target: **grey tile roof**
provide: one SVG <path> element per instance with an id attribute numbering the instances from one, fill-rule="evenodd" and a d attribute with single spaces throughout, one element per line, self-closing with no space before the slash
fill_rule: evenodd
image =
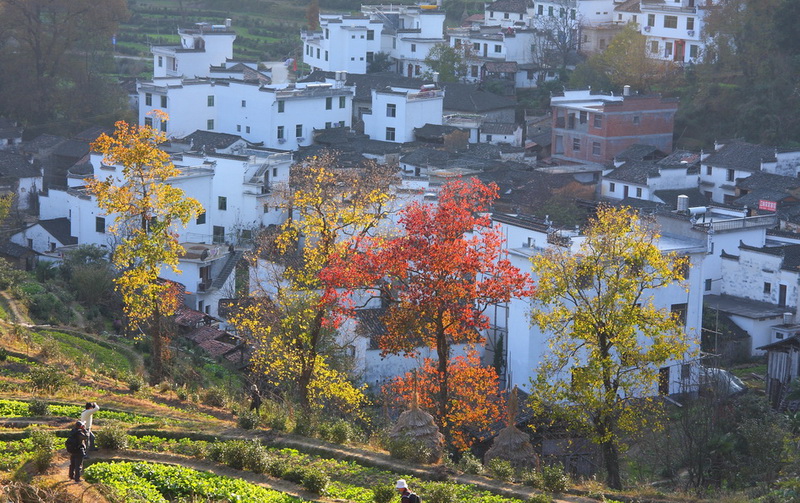
<path id="1" fill-rule="evenodd" d="M 12 178 L 31 178 L 41 176 L 40 165 L 37 160 L 32 164 L 28 161 L 26 157 L 22 155 L 5 151 L 0 151 L 0 176 Z"/>
<path id="2" fill-rule="evenodd" d="M 430 124 L 426 124 L 419 128 L 414 128 L 414 135 L 417 140 L 434 140 L 439 141 L 445 136 L 457 131 L 461 131 L 462 129 L 454 126 Z"/>
<path id="3" fill-rule="evenodd" d="M 653 161 L 628 161 L 602 177 L 609 180 L 628 182 L 642 185 L 646 185 L 649 178 L 655 177 L 660 175 L 660 167 Z"/>
<path id="4" fill-rule="evenodd" d="M 511 123 L 489 122 L 484 122 L 481 126 L 481 133 L 488 134 L 513 135 L 519 127 L 517 124 Z"/>
<path id="5" fill-rule="evenodd" d="M 187 143 L 191 143 L 193 150 L 201 150 L 202 148 L 211 149 L 224 149 L 229 147 L 239 140 L 242 140 L 242 137 L 238 135 L 201 130 L 197 130 L 180 140 Z"/>
<path id="6" fill-rule="evenodd" d="M 677 199 L 679 195 L 686 195 L 689 199 L 688 203 L 690 207 L 704 206 L 708 204 L 708 200 L 704 194 L 697 188 L 690 189 L 667 189 L 654 191 L 653 194 L 667 205 L 673 209 L 677 209 Z"/>
<path id="7" fill-rule="evenodd" d="M 498 0 L 485 7 L 485 10 L 493 11 L 517 13 L 526 13 L 526 9 L 530 2 L 523 0 Z"/>
<path id="8" fill-rule="evenodd" d="M 459 83 L 447 83 L 442 85 L 445 91 L 443 103 L 443 110 L 456 111 L 468 113 L 479 113 L 516 107 L 516 100 L 479 89 L 476 85 Z"/>
<path id="9" fill-rule="evenodd" d="M 616 6 L 614 10 L 618 12 L 641 13 L 640 6 L 640 0 L 626 0 L 626 1 Z"/>
<path id="10" fill-rule="evenodd" d="M 55 218 L 57 219 L 41 220 L 37 223 L 45 230 L 61 243 L 65 245 L 77 244 L 77 238 L 70 235 L 70 221 L 66 218 Z"/>
<path id="11" fill-rule="evenodd" d="M 747 318 L 756 319 L 760 319 L 781 317 L 785 312 L 794 310 L 785 306 L 779 306 L 765 302 L 726 295 L 706 295 L 703 299 L 705 308 L 717 309 L 723 312 L 734 314 Z"/>
<path id="12" fill-rule="evenodd" d="M 90 152 L 90 145 L 91 141 L 86 141 L 73 139 L 69 139 L 57 145 L 53 152 L 57 156 L 69 158 L 74 160 L 78 160 Z"/>
<path id="13" fill-rule="evenodd" d="M 17 244 L 7 240 L 2 240 L 4 241 L 0 241 L 0 254 L 8 257 L 21 258 L 31 255 L 37 255 L 38 253 L 31 249 Z"/>
<path id="14" fill-rule="evenodd" d="M 488 143 L 475 143 L 468 145 L 468 154 L 474 157 L 489 160 L 496 160 L 501 158 L 501 150 L 499 146 Z"/>
<path id="15" fill-rule="evenodd" d="M 796 272 L 800 271 L 800 244 L 789 244 L 771 247 L 756 247 L 743 244 L 740 244 L 740 249 L 749 250 L 782 257 L 782 263 L 781 268 L 788 271 Z"/>
<path id="16" fill-rule="evenodd" d="M 517 62 L 511 61 L 509 62 L 488 62 L 484 63 L 484 67 L 488 73 L 516 73 L 518 69 L 518 65 Z"/>
<path id="17" fill-rule="evenodd" d="M 31 140 L 22 143 L 19 148 L 20 151 L 27 153 L 37 154 L 54 148 L 58 145 L 66 140 L 66 138 L 49 134 L 42 134 Z"/>
<path id="18" fill-rule="evenodd" d="M 450 159 L 451 155 L 449 152 L 428 147 L 416 148 L 411 152 L 401 157 L 401 162 L 414 166 L 427 166 L 431 165 L 436 166 L 442 166 Z"/>
<path id="19" fill-rule="evenodd" d="M 346 80 L 346 85 L 354 85 L 356 89 L 354 100 L 362 102 L 371 102 L 371 89 L 383 89 L 387 87 L 397 87 L 413 89 L 418 89 L 423 85 L 432 82 L 421 79 L 411 78 L 392 72 L 378 72 L 380 73 L 360 74 L 348 74 Z M 308 76 L 300 81 L 305 83 L 310 82 L 323 82 L 327 79 L 335 79 L 335 72 L 315 71 Z"/>
<path id="20" fill-rule="evenodd" d="M 632 161 L 651 160 L 663 158 L 664 154 L 655 146 L 642 144 L 635 144 L 628 147 L 616 155 L 614 159 L 617 161 Z"/>
<path id="21" fill-rule="evenodd" d="M 663 165 L 677 164 L 696 165 L 700 163 L 700 155 L 698 152 L 694 152 L 678 149 L 658 161 L 658 164 Z"/>
<path id="22" fill-rule="evenodd" d="M 737 179 L 736 186 L 740 189 L 748 190 L 765 189 L 769 189 L 786 192 L 800 188 L 800 179 L 796 177 L 779 175 L 758 171 L 745 178 Z"/>
<path id="23" fill-rule="evenodd" d="M 731 205 L 739 207 L 745 207 L 757 209 L 761 200 L 773 201 L 782 203 L 784 200 L 789 199 L 796 202 L 795 198 L 785 191 L 766 188 L 757 188 L 751 192 L 735 199 L 730 202 Z"/>
<path id="24" fill-rule="evenodd" d="M 760 170 L 762 160 L 768 159 L 774 157 L 775 153 L 774 147 L 757 145 L 741 141 L 735 140 L 727 143 L 718 150 L 708 156 L 701 164 L 704 165 L 729 169 L 733 169 L 751 171 L 755 172 Z"/>

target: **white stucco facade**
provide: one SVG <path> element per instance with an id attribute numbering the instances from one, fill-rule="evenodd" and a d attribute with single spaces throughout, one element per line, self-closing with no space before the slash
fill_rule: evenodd
<path id="1" fill-rule="evenodd" d="M 419 128 L 427 124 L 442 125 L 442 111 L 444 91 L 437 89 L 433 86 L 425 86 L 421 89 L 389 88 L 382 90 L 372 90 L 372 105 L 371 114 L 363 114 L 364 128 L 365 132 L 373 139 L 401 143 L 409 142 L 414 140 L 414 128 Z"/>

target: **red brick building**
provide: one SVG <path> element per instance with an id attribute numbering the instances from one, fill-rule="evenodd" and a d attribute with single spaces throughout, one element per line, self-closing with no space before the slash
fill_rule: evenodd
<path id="1" fill-rule="evenodd" d="M 659 95 L 634 95 L 618 96 L 592 93 L 588 90 L 565 91 L 563 95 L 551 97 L 552 117 L 552 146 L 553 156 L 579 161 L 602 163 L 610 162 L 621 151 L 636 143 L 655 146 L 664 153 L 670 153 L 672 149 L 674 119 L 678 106 L 678 99 L 663 98 Z"/>

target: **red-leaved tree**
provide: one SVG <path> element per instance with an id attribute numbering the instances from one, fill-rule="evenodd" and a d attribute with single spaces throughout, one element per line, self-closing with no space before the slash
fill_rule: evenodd
<path id="1" fill-rule="evenodd" d="M 335 299 L 345 312 L 353 309 L 352 294 L 356 291 L 375 291 L 388 307 L 383 319 L 387 331 L 378 341 L 383 354 L 401 354 L 415 357 L 420 347 L 428 347 L 438 355 L 435 364 L 436 395 L 431 411 L 451 442 L 451 418 L 458 413 L 451 398 L 451 353 L 454 344 L 476 345 L 483 342 L 483 331 L 489 327 L 489 318 L 483 313 L 488 306 L 509 301 L 513 297 L 530 295 L 532 291 L 531 277 L 512 265 L 505 255 L 501 231 L 492 225 L 488 212 L 498 190 L 496 184 L 486 185 L 476 179 L 453 180 L 441 189 L 437 204 L 412 203 L 401 211 L 399 235 L 392 237 L 362 236 L 351 241 L 348 250 L 332 258 L 321 276 L 327 287 L 326 295 Z"/>

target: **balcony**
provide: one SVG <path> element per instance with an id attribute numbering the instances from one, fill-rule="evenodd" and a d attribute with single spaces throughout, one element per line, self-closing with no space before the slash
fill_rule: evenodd
<path id="1" fill-rule="evenodd" d="M 428 91 L 423 91 L 416 93 L 409 93 L 407 96 L 408 101 L 419 100 L 431 99 L 442 98 L 444 97 L 444 90 L 430 90 Z"/>
<path id="2" fill-rule="evenodd" d="M 764 227 L 774 227 L 777 223 L 777 215 L 762 215 L 760 216 L 746 217 L 721 220 L 706 222 L 699 222 L 693 225 L 696 228 L 704 229 L 707 231 L 717 232 L 749 228 Z"/>
<path id="3" fill-rule="evenodd" d="M 697 7 L 667 5 L 659 3 L 654 3 L 642 2 L 640 5 L 640 9 L 643 13 L 651 11 L 666 12 L 674 13 L 697 14 Z"/>

